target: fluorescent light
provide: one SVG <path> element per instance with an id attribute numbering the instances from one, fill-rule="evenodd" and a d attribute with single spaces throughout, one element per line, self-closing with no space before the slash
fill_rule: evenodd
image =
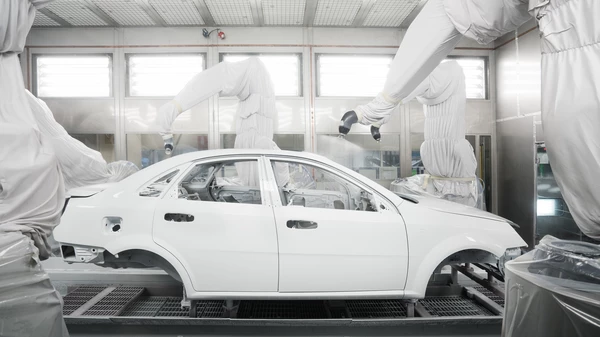
<path id="1" fill-rule="evenodd" d="M 258 55 L 258 57 L 265 65 L 274 85 L 274 91 L 276 96 L 300 96 L 300 82 L 299 78 L 300 72 L 298 55 Z M 252 55 L 244 54 L 225 54 L 223 57 L 223 61 L 230 62 L 239 62 L 247 59 Z"/>
<path id="2" fill-rule="evenodd" d="M 191 55 L 174 55 L 151 54 L 147 55 L 130 55 L 128 59 L 129 83 L 129 96 L 174 96 L 197 74 L 203 70 L 203 55 L 199 54 Z"/>
<path id="3" fill-rule="evenodd" d="M 556 200 L 554 199 L 538 199 L 537 202 L 537 216 L 556 216 Z"/>
<path id="4" fill-rule="evenodd" d="M 37 67 L 36 72 L 37 77 L 36 92 L 38 97 L 109 97 L 111 89 L 111 58 L 107 55 L 66 56 L 48 55 L 41 55 L 36 58 Z"/>

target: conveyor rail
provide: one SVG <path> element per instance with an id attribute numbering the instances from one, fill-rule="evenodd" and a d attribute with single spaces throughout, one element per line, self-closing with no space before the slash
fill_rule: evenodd
<path id="1" fill-rule="evenodd" d="M 181 287 L 158 291 L 150 287 L 130 285 L 90 285 L 70 286 L 68 294 L 64 298 L 64 318 L 71 332 L 89 332 L 95 329 L 107 335 L 123 334 L 127 331 L 137 334 L 152 327 L 180 335 L 186 330 L 202 336 L 201 331 L 229 330 L 238 328 L 242 331 L 277 328 L 310 329 L 310 335 L 320 331 L 329 334 L 351 335 L 370 328 L 368 335 L 386 334 L 399 329 L 404 333 L 414 330 L 418 334 L 426 330 L 434 334 L 438 331 L 447 335 L 460 335 L 475 327 L 480 327 L 475 333 L 485 335 L 500 335 L 504 298 L 498 294 L 504 286 L 492 277 L 485 279 L 473 274 L 468 265 L 454 268 L 480 284 L 462 285 L 450 282 L 457 277 L 446 275 L 448 280 L 431 282 L 425 298 L 416 302 L 397 300 L 346 300 L 324 301 L 320 300 L 272 301 L 240 301 L 232 315 L 223 301 L 197 301 L 194 319 L 189 317 L 189 311 L 181 308 Z M 266 331 L 258 330 L 264 335 Z"/>

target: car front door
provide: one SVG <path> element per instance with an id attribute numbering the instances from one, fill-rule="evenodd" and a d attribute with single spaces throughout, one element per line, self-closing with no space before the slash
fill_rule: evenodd
<path id="1" fill-rule="evenodd" d="M 400 292 L 404 289 L 408 264 L 407 237 L 403 220 L 394 205 L 371 190 L 366 184 L 355 180 L 335 168 L 302 159 L 290 159 L 271 157 L 267 168 L 273 168 L 270 172 L 271 190 L 277 191 L 272 198 L 278 236 L 280 264 L 279 275 L 279 292 L 353 292 L 386 291 Z"/>
<path id="2" fill-rule="evenodd" d="M 258 165 L 258 157 L 237 157 L 233 159 L 212 160 L 197 163 L 191 166 L 168 191 L 155 210 L 153 230 L 153 237 L 155 242 L 175 255 L 184 266 L 190 276 L 195 292 L 276 292 L 278 276 L 278 256 L 276 230 L 271 207 L 266 202 L 264 196 L 264 172 L 258 172 L 264 165 Z"/>

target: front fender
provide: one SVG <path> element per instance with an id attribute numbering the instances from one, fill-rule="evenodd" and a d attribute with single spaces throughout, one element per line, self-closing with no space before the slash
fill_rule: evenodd
<path id="1" fill-rule="evenodd" d="M 411 252 L 421 251 L 422 255 L 414 254 L 409 256 L 409 276 L 405 290 L 405 298 L 424 298 L 428 282 L 435 269 L 448 257 L 455 253 L 466 250 L 481 250 L 492 254 L 498 258 L 505 254 L 506 249 L 520 246 L 519 242 L 510 243 L 506 240 L 493 240 L 487 235 L 473 233 L 468 236 L 459 234 L 448 237 L 438 244 L 428 249 L 411 248 Z"/>

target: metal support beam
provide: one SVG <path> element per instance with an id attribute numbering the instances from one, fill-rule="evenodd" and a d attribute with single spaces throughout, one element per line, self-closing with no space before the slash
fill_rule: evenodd
<path id="1" fill-rule="evenodd" d="M 485 307 L 493 313 L 497 315 L 503 315 L 504 308 L 480 292 L 475 289 L 471 287 L 464 287 L 468 297 L 474 299 L 483 306 Z"/>
<path id="2" fill-rule="evenodd" d="M 61 25 L 61 26 L 66 27 L 72 27 L 72 25 L 61 17 L 57 15 L 51 11 L 47 8 L 42 8 L 37 10 L 39 11 L 39 12 L 47 16 Z"/>
<path id="3" fill-rule="evenodd" d="M 260 0 L 250 0 L 253 19 L 253 25 L 256 26 L 264 26 L 264 17 L 262 7 L 262 1 Z"/>
<path id="4" fill-rule="evenodd" d="M 376 1 L 374 0 L 363 0 L 363 3 L 356 16 L 353 22 L 352 26 L 355 27 L 362 27 L 363 24 L 368 14 L 371 10 Z"/>
<path id="5" fill-rule="evenodd" d="M 210 13 L 210 12 L 204 1 L 198 0 L 193 0 L 194 4 L 198 10 L 206 26 L 213 27 L 217 26 L 214 20 L 214 19 Z"/>
<path id="6" fill-rule="evenodd" d="M 168 26 L 168 25 L 156 10 L 152 7 L 148 1 L 149 0 L 136 0 L 136 2 L 151 18 L 158 26 L 162 26 L 164 27 Z"/>
<path id="7" fill-rule="evenodd" d="M 108 26 L 114 27 L 118 27 L 122 26 L 111 17 L 98 7 L 90 0 L 80 0 L 81 3 L 85 5 L 88 9 L 99 17 L 108 24 Z"/>
<path id="8" fill-rule="evenodd" d="M 313 26 L 314 20 L 316 13 L 317 5 L 318 1 L 316 0 L 306 0 L 305 10 L 304 17 L 304 26 L 311 27 Z"/>
<path id="9" fill-rule="evenodd" d="M 496 282 L 490 282 L 486 279 L 483 278 L 469 270 L 463 266 L 455 265 L 451 268 L 455 269 L 471 279 L 482 286 L 491 291 L 495 294 L 503 298 L 505 298 L 504 290 L 497 285 Z"/>

